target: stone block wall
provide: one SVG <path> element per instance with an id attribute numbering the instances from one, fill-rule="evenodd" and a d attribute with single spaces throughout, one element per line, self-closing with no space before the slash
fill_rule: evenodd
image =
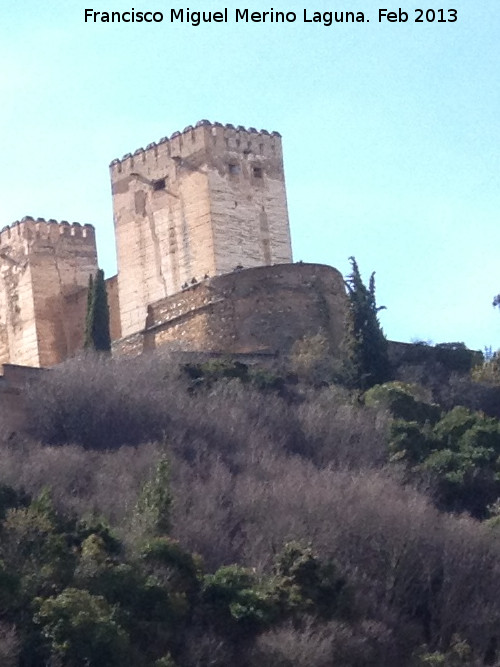
<path id="1" fill-rule="evenodd" d="M 343 338 L 347 303 L 342 275 L 335 269 L 324 265 L 304 264 L 286 264 L 237 271 L 200 282 L 178 293 L 149 305 L 146 327 L 140 332 L 115 342 L 114 349 L 115 354 L 135 355 L 166 344 L 174 349 L 234 354 L 267 353 L 287 353 L 296 340 L 321 332 L 327 336 L 334 354 L 339 348 Z"/>
<path id="2" fill-rule="evenodd" d="M 110 334 L 113 341 L 121 338 L 120 308 L 118 286 L 118 276 L 116 275 L 105 280 L 110 317 Z"/>

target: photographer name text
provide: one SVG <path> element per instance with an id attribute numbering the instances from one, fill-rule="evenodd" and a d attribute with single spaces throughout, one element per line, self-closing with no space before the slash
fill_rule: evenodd
<path id="1" fill-rule="evenodd" d="M 249 9 L 225 8 L 215 11 L 211 11 L 171 8 L 165 11 L 150 10 L 136 11 L 133 7 L 128 11 L 97 11 L 91 8 L 84 9 L 84 23 L 155 23 L 188 24 L 195 27 L 205 24 L 236 23 L 236 24 L 261 23 L 287 24 L 299 22 L 307 24 L 329 27 L 339 23 L 365 23 L 376 22 L 380 24 L 398 24 L 411 22 L 426 24 L 434 23 L 441 24 L 458 22 L 458 10 L 453 8 L 423 8 L 414 9 L 390 8 L 381 8 L 370 13 L 355 10 L 327 11 L 315 11 L 307 8 L 300 12 L 271 9 L 267 11 L 253 11 Z"/>

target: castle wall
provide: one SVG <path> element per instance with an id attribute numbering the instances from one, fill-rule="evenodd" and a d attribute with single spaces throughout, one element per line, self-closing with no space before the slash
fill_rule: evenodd
<path id="1" fill-rule="evenodd" d="M 80 287 L 64 297 L 64 302 L 67 344 L 67 356 L 71 356 L 77 353 L 83 349 L 85 336 L 85 321 L 87 312 L 88 292 L 88 284 L 84 287 Z M 112 340 L 121 338 L 120 319 L 118 295 L 117 275 L 105 280 L 110 316 L 110 334 Z"/>
<path id="2" fill-rule="evenodd" d="M 116 275 L 105 280 L 110 318 L 110 332 L 111 340 L 116 340 L 121 338 L 120 307 L 119 301 L 118 280 L 118 276 Z"/>
<path id="3" fill-rule="evenodd" d="M 110 164 L 117 252 L 122 335 L 126 336 L 145 326 L 146 305 L 180 291 L 181 287 L 193 280 L 228 272 L 238 265 L 249 267 L 291 261 L 291 251 L 281 149 L 280 135 L 202 121 L 195 126 L 186 129 L 123 158 Z"/>
<path id="4" fill-rule="evenodd" d="M 87 310 L 88 286 L 78 289 L 65 297 L 64 302 L 64 307 L 66 315 L 66 331 L 65 335 L 67 343 L 68 357 L 76 354 L 83 349 L 85 334 L 85 322 Z"/>
<path id="5" fill-rule="evenodd" d="M 80 339 L 74 330 L 83 326 L 84 320 L 73 296 L 87 286 L 89 275 L 97 270 L 97 258 L 93 226 L 39 220 L 26 218 L 5 229 L 0 233 L 0 269 L 2 277 L 0 288 L 0 313 L 5 314 L 0 333 L 2 355 L 0 361 L 31 366 L 51 366 L 65 359 L 77 350 Z"/>
<path id="6" fill-rule="evenodd" d="M 118 354 L 135 355 L 167 344 L 174 349 L 236 354 L 288 352 L 295 341 L 321 331 L 328 337 L 334 355 L 339 349 L 343 338 L 346 307 L 346 297 L 342 275 L 335 269 L 329 266 L 306 264 L 287 264 L 243 270 L 206 280 L 179 293 L 149 305 L 147 327 L 141 332 L 115 342 L 113 351 Z"/>

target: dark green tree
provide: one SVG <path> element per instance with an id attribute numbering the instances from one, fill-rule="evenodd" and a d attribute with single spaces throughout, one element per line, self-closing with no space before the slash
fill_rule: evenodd
<path id="1" fill-rule="evenodd" d="M 74 667 L 85 667 L 91 665 L 106 667 L 122 666 L 133 664 L 130 658 L 129 637 L 118 621 L 118 610 L 107 602 L 103 596 L 92 595 L 88 591 L 69 587 L 56 596 L 45 599 L 35 598 L 34 605 L 39 607 L 34 621 L 41 626 L 42 634 L 50 646 L 51 656 L 56 664 L 62 664 Z"/>
<path id="2" fill-rule="evenodd" d="M 168 533 L 170 529 L 170 516 L 173 497 L 170 490 L 170 468 L 167 458 L 162 458 L 158 463 L 151 478 L 145 483 L 140 493 L 136 507 L 136 516 L 145 532 L 154 535 L 160 535 Z"/>
<path id="3" fill-rule="evenodd" d="M 352 383 L 360 389 L 366 389 L 385 381 L 389 378 L 388 344 L 379 322 L 378 312 L 386 307 L 376 306 L 375 289 L 375 273 L 371 273 L 368 288 L 363 283 L 355 257 L 349 257 L 352 271 L 346 280 L 349 302 L 345 343 L 346 363 Z"/>
<path id="4" fill-rule="evenodd" d="M 94 279 L 91 274 L 89 280 L 85 334 L 84 347 L 91 350 L 107 352 L 111 351 L 111 343 L 109 317 L 109 309 L 103 271 L 99 268 Z"/>

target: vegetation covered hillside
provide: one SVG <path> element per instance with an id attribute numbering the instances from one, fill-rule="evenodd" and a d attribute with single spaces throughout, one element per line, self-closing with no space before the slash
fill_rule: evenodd
<path id="1" fill-rule="evenodd" d="M 130 361 L 91 356 L 56 367 L 32 387 L 28 400 L 30 417 L 22 432 L 11 433 L 4 427 L 0 450 L 0 658 L 1 666 L 255 667 L 382 667 L 500 665 L 500 510 L 500 427 L 496 418 L 458 405 L 463 382 L 441 386 L 441 399 L 424 386 L 392 381 L 359 393 L 324 379 L 325 367 L 299 359 L 300 375 L 286 376 L 232 362 L 199 360 L 188 364 L 157 354 Z"/>

